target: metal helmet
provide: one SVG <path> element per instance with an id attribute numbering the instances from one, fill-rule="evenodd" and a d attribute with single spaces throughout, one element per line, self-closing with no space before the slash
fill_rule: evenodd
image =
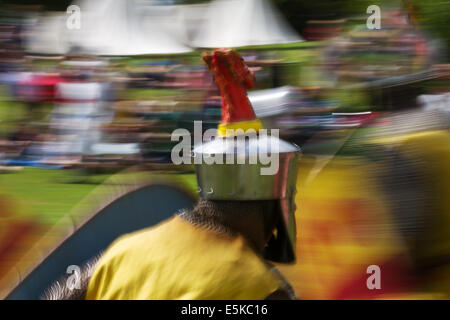
<path id="1" fill-rule="evenodd" d="M 297 170 L 297 165 L 300 149 L 295 145 L 284 141 L 278 138 L 278 131 L 269 135 L 255 115 L 252 107 L 248 99 L 246 89 L 253 86 L 253 73 L 248 69 L 243 60 L 236 52 L 228 49 L 213 50 L 212 54 L 203 53 L 203 58 L 214 75 L 222 96 L 222 121 L 219 125 L 216 139 L 195 146 L 193 151 L 199 189 L 200 197 L 209 200 L 251 201 L 256 200 L 278 200 L 277 212 L 280 218 L 276 230 L 265 248 L 264 257 L 269 260 L 277 262 L 289 263 L 295 261 L 295 243 L 296 237 L 295 214 L 295 201 Z"/>

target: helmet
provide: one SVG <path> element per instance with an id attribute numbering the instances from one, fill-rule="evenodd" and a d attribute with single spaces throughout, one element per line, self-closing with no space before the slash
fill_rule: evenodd
<path id="1" fill-rule="evenodd" d="M 227 49 L 217 49 L 210 54 L 204 53 L 203 58 L 214 75 L 222 96 L 222 121 L 219 125 L 215 139 L 195 146 L 193 151 L 200 197 L 209 200 L 249 201 L 258 200 L 278 200 L 277 213 L 280 217 L 276 230 L 265 248 L 264 257 L 269 260 L 286 263 L 295 262 L 295 241 L 296 237 L 295 216 L 295 205 L 294 201 L 296 190 L 297 166 L 300 149 L 295 145 L 284 141 L 278 138 L 278 130 L 272 130 L 270 136 L 255 115 L 245 91 L 253 85 L 253 73 L 248 69 L 243 60 L 235 51 Z"/>

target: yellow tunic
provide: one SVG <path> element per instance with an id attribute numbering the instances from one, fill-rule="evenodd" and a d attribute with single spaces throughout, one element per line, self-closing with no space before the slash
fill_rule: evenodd
<path id="1" fill-rule="evenodd" d="M 89 283 L 86 299 L 126 299 L 130 300 L 159 299 L 179 299 L 183 300 L 206 299 L 263 299 L 276 290 L 280 285 L 279 280 L 267 267 L 262 259 L 252 251 L 241 236 L 233 238 L 215 234 L 194 226 L 176 216 L 159 225 L 120 237 L 107 249 L 94 271 Z"/>

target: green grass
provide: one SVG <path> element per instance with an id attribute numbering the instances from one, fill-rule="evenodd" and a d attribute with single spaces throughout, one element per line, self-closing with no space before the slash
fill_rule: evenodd
<path id="1" fill-rule="evenodd" d="M 176 96 L 180 95 L 180 90 L 172 89 L 129 89 L 124 93 L 122 98 L 126 100 L 162 100 Z"/>
<path id="2" fill-rule="evenodd" d="M 196 175 L 192 173 L 185 174 L 146 172 L 129 170 L 115 174 L 87 174 L 76 170 L 52 170 L 32 168 L 25 168 L 19 171 L 6 173 L 0 173 L 0 195 L 11 201 L 17 210 L 16 214 L 33 220 L 43 224 L 54 225 L 62 218 L 73 210 L 90 195 L 93 203 L 97 205 L 101 198 L 96 198 L 96 194 L 100 197 L 113 192 L 115 188 L 121 185 L 125 188 L 129 185 L 139 181 L 143 182 L 152 180 L 165 181 L 171 181 L 176 184 L 181 183 L 185 185 L 191 190 L 197 190 Z M 87 214 L 90 212 L 77 212 L 75 214 Z"/>
<path id="3" fill-rule="evenodd" d="M 22 103 L 14 102 L 9 101 L 10 99 L 6 93 L 6 89 L 4 86 L 0 86 L 0 139 L 5 137 L 14 130 L 15 125 L 14 123 L 23 119 L 26 115 L 26 107 Z"/>
<path id="4" fill-rule="evenodd" d="M 95 187 L 109 175 L 101 175 L 91 176 L 88 183 L 70 183 L 81 178 L 78 172 L 63 170 L 51 170 L 30 168 L 26 168 L 20 171 L 0 174 L 0 193 L 7 196 L 11 200 L 19 207 L 18 215 L 25 215 L 44 224 L 54 224 L 95 188 Z"/>

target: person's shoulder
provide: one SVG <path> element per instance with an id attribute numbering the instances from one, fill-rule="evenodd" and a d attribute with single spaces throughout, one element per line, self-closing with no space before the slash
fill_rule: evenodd
<path id="1" fill-rule="evenodd" d="M 162 230 L 166 229 L 173 219 L 174 218 L 170 218 L 161 222 L 157 225 L 142 229 L 123 235 L 119 237 L 111 243 L 106 252 L 106 254 L 111 254 L 117 255 L 122 253 L 127 252 L 131 249 L 136 249 L 142 246 L 148 247 L 152 243 L 157 240 L 156 238 L 160 235 Z"/>

